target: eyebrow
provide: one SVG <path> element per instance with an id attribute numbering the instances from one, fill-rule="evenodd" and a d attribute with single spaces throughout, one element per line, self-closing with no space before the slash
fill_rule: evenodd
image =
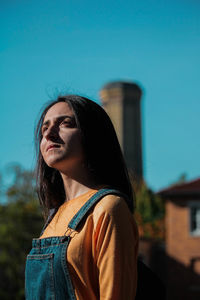
<path id="1" fill-rule="evenodd" d="M 57 122 L 61 120 L 64 120 L 66 118 L 70 118 L 68 119 L 74 120 L 74 116 L 64 115 L 62 115 L 56 118 L 54 118 L 55 120 L 55 122 Z M 50 122 L 50 120 L 46 120 L 42 125 L 41 128 L 44 126 L 49 124 Z"/>

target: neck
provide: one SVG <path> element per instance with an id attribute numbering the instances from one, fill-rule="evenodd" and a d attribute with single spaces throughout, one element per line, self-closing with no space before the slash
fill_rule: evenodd
<path id="1" fill-rule="evenodd" d="M 65 189 L 66 201 L 70 200 L 79 196 L 85 193 L 91 189 L 96 189 L 97 187 L 91 179 L 86 171 L 80 172 L 79 170 L 79 174 L 73 174 L 75 175 L 70 174 L 70 175 L 65 172 L 60 172 L 61 176 L 63 180 L 64 188 Z"/>

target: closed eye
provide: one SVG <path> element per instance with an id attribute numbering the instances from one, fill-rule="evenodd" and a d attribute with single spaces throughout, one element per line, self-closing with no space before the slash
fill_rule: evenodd
<path id="1" fill-rule="evenodd" d="M 72 123 L 69 121 L 65 121 L 61 122 L 61 126 L 62 124 L 66 125 L 70 125 Z"/>
<path id="2" fill-rule="evenodd" d="M 71 128 L 76 127 L 76 125 L 74 119 L 67 119 L 69 120 L 65 120 L 60 123 L 61 127 L 63 125 L 65 127 L 70 127 Z"/>
<path id="3" fill-rule="evenodd" d="M 77 125 L 74 117 L 68 116 L 61 116 L 55 119 L 57 120 L 54 121 L 54 125 L 53 126 L 58 129 L 59 126 L 74 128 L 78 126 Z M 41 131 L 41 132 L 42 137 L 44 133 L 48 128 L 48 124 L 49 126 L 50 122 L 48 119 L 47 122 L 46 120 L 42 126 Z"/>
<path id="4" fill-rule="evenodd" d="M 43 136 L 44 132 L 49 128 L 46 126 L 45 126 L 43 127 L 42 128 L 41 133 Z"/>

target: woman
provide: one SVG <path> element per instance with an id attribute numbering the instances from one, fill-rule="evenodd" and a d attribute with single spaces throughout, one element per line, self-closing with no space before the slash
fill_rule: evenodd
<path id="1" fill-rule="evenodd" d="M 114 128 L 106 112 L 96 103 L 86 98 L 74 95 L 60 97 L 46 106 L 42 113 L 36 129 L 37 161 L 37 174 L 38 196 L 47 217 L 47 221 L 39 238 L 33 240 L 33 248 L 27 257 L 26 268 L 26 299 L 68 299 L 91 300 L 125 300 L 134 299 L 136 293 L 137 275 L 138 230 L 132 215 L 134 206 L 132 188 L 124 161 Z"/>

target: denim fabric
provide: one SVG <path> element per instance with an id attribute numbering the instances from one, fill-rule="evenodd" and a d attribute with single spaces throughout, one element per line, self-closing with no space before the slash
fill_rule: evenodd
<path id="1" fill-rule="evenodd" d="M 72 300 L 76 299 L 71 281 L 68 270 L 66 260 L 66 250 L 70 241 L 70 237 L 51 237 L 53 238 L 34 239 L 32 243 L 32 249 L 27 257 L 26 265 L 25 280 L 25 292 L 27 300 L 46 300 L 63 299 Z"/>
<path id="2" fill-rule="evenodd" d="M 76 298 L 67 265 L 66 257 L 66 253 L 71 237 L 69 236 L 63 236 L 61 237 L 53 237 L 41 239 L 33 239 L 32 244 L 32 249 L 27 257 L 25 275 L 25 290 L 26 300 L 75 300 Z M 69 223 L 68 228 L 75 230 L 91 208 L 103 197 L 108 194 L 113 194 L 122 195 L 119 191 L 110 189 L 101 189 L 90 198 L 75 215 Z"/>
<path id="3" fill-rule="evenodd" d="M 91 197 L 81 208 L 75 215 L 69 223 L 68 226 L 68 228 L 70 228 L 74 230 L 76 230 L 78 226 L 84 217 L 93 206 L 103 197 L 109 194 L 111 194 L 121 196 L 124 198 L 127 198 L 127 196 L 119 191 L 114 189 L 101 189 Z"/>

